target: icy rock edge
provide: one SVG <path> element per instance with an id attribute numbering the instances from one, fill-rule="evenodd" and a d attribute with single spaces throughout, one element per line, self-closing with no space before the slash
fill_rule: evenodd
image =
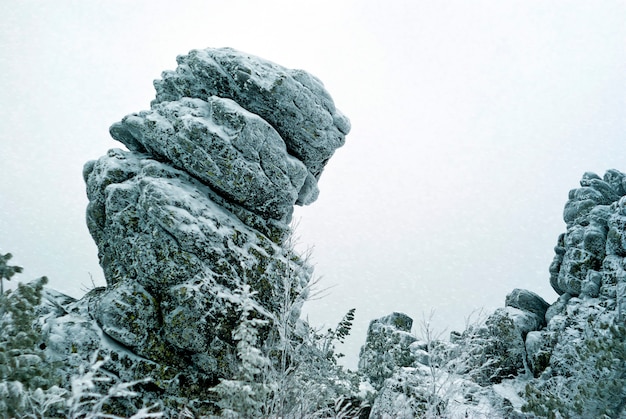
<path id="1" fill-rule="evenodd" d="M 398 313 L 372 322 L 360 358 L 359 369 L 377 391 L 373 398 L 370 418 L 459 417 L 485 418 L 500 417 L 569 417 L 576 418 L 599 417 L 626 418 L 626 248 L 626 175 L 616 170 L 609 170 L 601 177 L 593 173 L 584 173 L 579 188 L 570 191 L 563 215 L 568 230 L 559 236 L 550 268 L 550 283 L 560 298 L 550 305 L 539 296 L 527 290 L 516 289 L 506 297 L 504 306 L 460 333 L 452 332 L 449 340 L 412 338 L 406 329 L 394 327 L 388 318 L 403 318 L 403 324 L 410 324 L 413 320 Z"/>
<path id="2" fill-rule="evenodd" d="M 183 407 L 199 415 L 215 413 L 215 394 L 210 391 L 221 378 L 232 378 L 238 366 L 233 332 L 239 321 L 238 306 L 244 284 L 253 291 L 253 313 L 268 320 L 286 303 L 291 307 L 289 322 L 297 322 L 312 270 L 289 244 L 290 222 L 294 204 L 311 204 L 318 196 L 317 182 L 324 167 L 351 128 L 348 120 L 339 112 L 320 81 L 304 71 L 287 69 L 257 57 L 226 48 L 191 51 L 187 56 L 178 57 L 178 69 L 162 73 L 162 79 L 155 81 L 157 95 L 150 109 L 129 115 L 110 127 L 111 136 L 125 145 L 129 151 L 114 149 L 83 167 L 88 196 L 87 225 L 96 244 L 107 286 L 91 290 L 78 302 L 48 289 L 41 319 L 48 359 L 63 366 L 61 374 L 69 375 L 96 352 L 111 359 L 106 368 L 125 382 L 151 377 L 153 381 L 142 389 L 145 404 L 158 399 L 166 412 L 177 412 Z M 260 329 L 260 340 L 267 338 L 269 326 Z"/>

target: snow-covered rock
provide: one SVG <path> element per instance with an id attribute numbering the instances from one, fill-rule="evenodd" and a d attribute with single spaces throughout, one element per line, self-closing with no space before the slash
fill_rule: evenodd
<path id="1" fill-rule="evenodd" d="M 483 323 L 473 324 L 461 333 L 453 333 L 449 345 L 430 345 L 430 352 L 421 347 L 414 351 L 417 362 L 410 368 L 396 368 L 383 385 L 373 403 L 372 418 L 385 417 L 569 417 L 576 418 L 599 417 L 626 417 L 626 288 L 626 175 L 616 170 L 608 170 L 603 177 L 589 172 L 584 174 L 579 188 L 570 191 L 563 215 L 568 230 L 559 236 L 550 268 L 550 283 L 559 296 L 551 305 L 530 291 L 516 289 L 506 297 L 505 307 L 497 309 Z M 446 386 L 454 376 L 457 383 L 480 385 L 480 391 L 469 394 L 480 394 L 481 409 L 467 409 L 475 404 L 473 397 L 459 397 L 469 393 L 458 386 Z M 437 390 L 454 387 L 453 391 L 443 393 Z M 437 363 L 428 362 L 437 355 Z"/>
<path id="2" fill-rule="evenodd" d="M 182 98 L 178 101 L 155 104 L 152 110 L 126 116 L 122 121 L 110 127 L 112 136 L 126 145 L 129 149 L 147 153 L 194 176 L 226 198 L 264 217 L 281 220 L 288 219 L 297 200 L 308 203 L 317 192 L 305 185 L 307 170 L 303 163 L 288 154 L 284 141 L 272 126 L 257 115 L 244 109 L 232 100 L 213 96 L 204 101 L 200 99 Z"/>
<path id="3" fill-rule="evenodd" d="M 525 341 L 526 354 L 528 365 L 534 376 L 537 377 L 546 370 L 549 365 L 549 363 L 555 343 L 555 333 L 544 330 L 539 331 L 532 331 L 527 334 Z"/>
<path id="4" fill-rule="evenodd" d="M 387 316 L 371 321 L 368 330 L 365 345 L 360 349 L 358 369 L 370 382 L 376 389 L 380 389 L 386 379 L 392 376 L 395 370 L 400 367 L 408 367 L 414 365 L 415 357 L 410 346 L 418 339 L 410 333 L 413 321 L 410 317 L 402 313 L 393 313 Z"/>
<path id="5" fill-rule="evenodd" d="M 387 380 L 373 403 L 369 419 L 380 419 L 449 418 L 453 419 L 472 418 L 477 419 L 508 418 L 519 418 L 524 417 L 514 403 L 519 404 L 520 398 L 516 391 L 519 384 L 504 383 L 491 387 L 481 387 L 468 377 L 447 371 L 442 368 L 433 369 L 424 365 L 418 365 L 414 367 L 405 367 L 398 369 L 394 375 Z"/>
<path id="6" fill-rule="evenodd" d="M 581 181 L 581 188 L 570 191 L 568 201 L 565 206 L 564 219 L 567 224 L 567 232 L 560 236 L 555 251 L 556 255 L 550 268 L 551 276 L 551 285 L 558 294 L 568 293 L 572 295 L 579 295 L 582 291 L 584 283 L 588 276 L 599 270 L 606 254 L 608 232 L 609 228 L 608 222 L 615 210 L 615 203 L 620 197 L 610 184 L 602 180 L 596 174 L 586 173 Z M 618 229 L 614 229 L 610 243 L 616 243 Z M 617 172 L 612 170 L 611 176 L 615 177 Z"/>
<path id="7" fill-rule="evenodd" d="M 154 344 L 153 340 L 158 334 L 160 328 L 159 319 L 160 314 L 157 301 L 148 291 L 137 282 L 120 281 L 103 292 L 96 301 L 93 315 L 101 326 L 104 333 L 132 350 L 138 354 L 149 357 Z"/>
<path id="8" fill-rule="evenodd" d="M 515 308 L 532 314 L 536 316 L 540 325 L 545 325 L 545 317 L 547 309 L 550 305 L 540 296 L 530 291 L 522 289 L 516 289 L 506 296 L 505 302 L 505 306 Z"/>
<path id="9" fill-rule="evenodd" d="M 128 115 L 110 128 L 111 136 L 125 144 L 130 151 L 113 149 L 100 159 L 86 163 L 83 173 L 88 195 L 87 226 L 96 243 L 107 285 L 74 302 L 52 293 L 48 295 L 50 303 L 43 311 L 43 329 L 50 358 L 69 369 L 90 358 L 94 350 L 111 359 L 105 367 L 127 382 L 151 376 L 154 381 L 145 389 L 144 402 L 159 401 L 169 413 L 168 407 L 187 408 L 199 415 L 216 413 L 215 396 L 211 391 L 221 378 L 232 379 L 238 368 L 236 329 L 243 309 L 242 290 L 250 290 L 245 312 L 259 319 L 259 346 L 269 336 L 273 321 L 279 317 L 295 326 L 313 269 L 291 248 L 289 224 L 294 204 L 307 205 L 317 199 L 317 181 L 322 169 L 349 130 L 349 122 L 336 108 L 320 81 L 303 71 L 288 69 L 231 49 L 208 49 L 180 57 L 177 71 L 163 73 L 163 80 L 155 82 L 157 96 L 149 110 Z"/>
<path id="10" fill-rule="evenodd" d="M 284 140 L 290 153 L 301 160 L 306 166 L 313 178 L 309 182 L 315 182 L 334 151 L 344 143 L 344 138 L 350 129 L 350 122 L 337 109 L 321 81 L 304 71 L 288 69 L 266 60 L 228 48 L 193 50 L 187 55 L 177 57 L 178 66 L 176 70 L 163 72 L 162 79 L 154 81 L 157 94 L 154 103 L 176 101 L 186 96 L 205 100 L 214 95 L 232 99 L 247 110 L 258 115 L 275 128 Z"/>

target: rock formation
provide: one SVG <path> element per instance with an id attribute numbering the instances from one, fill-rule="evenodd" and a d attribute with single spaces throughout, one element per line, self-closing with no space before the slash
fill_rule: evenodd
<path id="1" fill-rule="evenodd" d="M 271 62 L 230 49 L 205 49 L 179 57 L 176 71 L 167 71 L 155 83 L 157 94 L 150 109 L 126 116 L 110 128 L 111 136 L 125 145 L 129 151 L 115 149 L 83 168 L 88 197 L 87 224 L 98 248 L 107 287 L 93 290 L 78 302 L 48 291 L 47 298 L 55 303 L 45 312 L 44 329 L 50 359 L 73 367 L 86 359 L 96 350 L 112 359 L 107 368 L 128 381 L 148 376 L 154 380 L 146 392 L 165 403 L 164 408 L 185 406 L 199 413 L 212 413 L 215 396 L 209 390 L 222 378 L 231 378 L 238 367 L 233 332 L 239 320 L 238 306 L 244 284 L 254 292 L 254 315 L 270 322 L 285 304 L 291 306 L 290 321 L 296 322 L 312 270 L 293 250 L 288 242 L 293 204 L 311 204 L 318 195 L 317 182 L 325 165 L 350 129 L 349 122 L 336 108 L 320 81 L 304 71 L 286 69 Z M 267 327 L 262 331 L 261 338 L 268 336 Z"/>
<path id="2" fill-rule="evenodd" d="M 470 417 L 623 417 L 626 412 L 626 279 L 626 175 L 616 170 L 609 170 L 602 178 L 592 173 L 585 173 L 580 183 L 581 187 L 570 191 L 563 215 L 568 230 L 558 238 L 554 260 L 549 268 L 550 283 L 560 297 L 551 305 L 530 291 L 517 289 L 506 297 L 505 306 L 461 333 L 452 332 L 450 342 L 415 342 L 410 346 L 415 356 L 413 363 L 397 366 L 381 387 L 377 381 L 369 378 L 380 389 L 373 401 L 372 418 L 392 417 L 404 418 L 425 416 Z M 399 351 L 405 346 L 399 343 L 394 348 L 382 347 L 379 356 L 394 350 Z M 367 341 L 377 338 L 374 329 L 370 328 Z M 372 346 L 367 344 L 361 352 L 372 358 L 366 349 Z"/>
<path id="3" fill-rule="evenodd" d="M 393 313 L 382 318 L 371 321 L 368 330 L 366 343 L 361 349 L 359 357 L 359 371 L 366 376 L 375 389 L 379 390 L 386 379 L 390 377 L 398 367 L 407 367 L 413 364 L 414 357 L 409 346 L 417 339 L 410 333 L 413 321 L 409 316 L 401 313 Z"/>
<path id="4" fill-rule="evenodd" d="M 258 365 L 248 351 L 244 358 L 237 345 L 279 341 L 286 347 L 300 346 L 311 365 L 288 378 L 289 356 L 280 357 L 285 374 L 271 384 L 283 407 L 290 400 L 302 403 L 321 395 L 322 412 L 374 418 L 457 417 L 626 417 L 626 174 L 610 169 L 603 177 L 585 172 L 578 189 L 571 190 L 563 215 L 568 230 L 559 237 L 550 269 L 550 283 L 559 296 L 552 305 L 528 290 L 516 289 L 507 296 L 503 307 L 444 342 L 428 332 L 420 340 L 411 334 L 412 319 L 398 312 L 371 322 L 359 362 L 360 377 L 337 367 L 332 340 L 346 336 L 353 317 L 321 336 L 299 320 L 301 304 L 306 297 L 312 268 L 295 253 L 289 241 L 292 206 L 311 204 L 318 195 L 317 183 L 324 167 L 350 128 L 319 80 L 303 71 L 290 69 L 231 49 L 206 49 L 178 57 L 178 67 L 155 82 L 157 94 L 149 109 L 127 116 L 109 130 L 129 151 L 115 149 L 83 167 L 88 196 L 87 225 L 96 243 L 107 286 L 91 290 L 79 301 L 48 289 L 43 294 L 48 303 L 38 308 L 42 341 L 39 348 L 63 385 L 90 359 L 106 358 L 106 374 L 128 382 L 138 380 L 142 397 L 136 403 L 125 399 L 105 408 L 116 414 L 129 414 L 154 401 L 169 416 L 210 415 L 218 413 L 233 384 L 247 361 L 245 391 L 267 388 L 255 378 Z M 372 405 L 365 407 L 354 389 L 360 385 Z M 321 339 L 321 348 L 310 342 Z"/>
<path id="5" fill-rule="evenodd" d="M 527 390 L 528 410 L 543 415 L 547 409 L 566 415 L 585 417 L 624 417 L 626 405 L 626 327 L 624 313 L 626 309 L 626 276 L 624 270 L 626 259 L 626 175 L 616 170 L 608 170 L 602 178 L 592 173 L 585 173 L 580 183 L 581 187 L 571 191 L 563 213 L 568 230 L 559 237 L 553 262 L 550 267 L 551 285 L 560 296 L 548 309 L 545 318 L 548 326 L 527 335 L 526 344 L 529 367 L 536 378 Z"/>

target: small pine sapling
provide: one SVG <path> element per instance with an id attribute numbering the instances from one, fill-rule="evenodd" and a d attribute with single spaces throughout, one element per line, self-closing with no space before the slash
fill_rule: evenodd
<path id="1" fill-rule="evenodd" d="M 0 397 L 0 417 L 4 414 L 11 416 L 18 413 L 26 401 L 29 393 L 39 388 L 46 389 L 56 383 L 52 366 L 46 362 L 43 350 L 39 347 L 40 341 L 40 334 L 35 322 L 36 318 L 35 309 L 40 304 L 42 289 L 47 280 L 44 276 L 27 284 L 19 283 L 17 289 L 5 293 L 0 296 L 0 358 L 0 391 L 4 396 Z"/>
<path id="2" fill-rule="evenodd" d="M 335 362 L 344 355 L 340 353 L 335 353 L 335 343 L 344 343 L 346 338 L 348 337 L 351 331 L 356 309 L 352 307 L 344 316 L 335 329 L 329 328 L 323 336 L 322 352 L 326 358 Z"/>

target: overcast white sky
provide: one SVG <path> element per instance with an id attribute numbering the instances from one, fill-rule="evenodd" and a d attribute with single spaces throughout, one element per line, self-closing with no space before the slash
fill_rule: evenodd
<path id="1" fill-rule="evenodd" d="M 548 269 L 558 234 L 564 230 L 561 214 L 569 189 L 576 187 L 584 171 L 626 170 L 626 1 L 421 1 L 252 1 L 2 0 L 0 8 L 0 253 L 13 252 L 15 263 L 25 267 L 22 281 L 47 274 L 52 287 L 79 298 L 93 281 L 104 284 L 94 244 L 84 223 L 86 200 L 81 172 L 84 163 L 120 146 L 108 136 L 108 126 L 129 113 L 146 109 L 154 95 L 152 83 L 162 70 L 176 68 L 175 57 L 195 48 L 231 46 L 293 68 L 303 68 L 321 79 L 354 128 L 321 177 L 319 201 L 296 212 L 302 245 L 314 246 L 313 258 L 322 287 L 333 286 L 327 297 L 305 307 L 312 323 L 335 325 L 349 308 L 357 307 L 356 329 L 346 348 L 349 366 L 354 366 L 369 320 L 399 310 L 417 319 L 434 308 L 437 328 L 459 329 L 472 309 L 502 307 L 505 295 L 516 287 L 534 290 L 552 303 L 557 297 L 549 285 Z"/>

